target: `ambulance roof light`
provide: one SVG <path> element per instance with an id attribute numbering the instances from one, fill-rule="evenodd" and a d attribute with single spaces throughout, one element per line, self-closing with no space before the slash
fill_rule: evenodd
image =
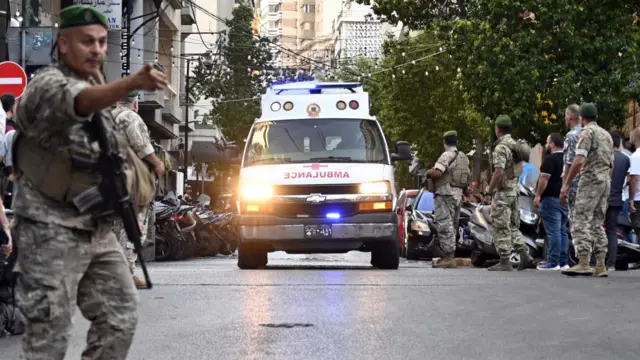
<path id="1" fill-rule="evenodd" d="M 315 94 L 321 93 L 322 89 L 346 89 L 353 93 L 357 92 L 354 89 L 362 87 L 362 83 L 329 83 L 307 82 L 299 82 L 295 83 L 289 83 L 283 84 L 271 85 L 271 89 L 278 94 L 282 93 L 283 91 L 296 90 L 298 91 L 303 90 L 309 90 L 310 93 Z"/>

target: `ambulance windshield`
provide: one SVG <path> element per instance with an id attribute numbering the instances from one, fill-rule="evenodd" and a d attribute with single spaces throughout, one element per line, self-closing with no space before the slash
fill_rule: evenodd
<path id="1" fill-rule="evenodd" d="M 376 122 L 371 120 L 345 119 L 302 119 L 298 120 L 284 120 L 256 123 L 250 135 L 248 145 L 245 154 L 244 166 L 291 163 L 326 162 L 367 163 L 388 163 L 387 153 L 382 135 Z"/>

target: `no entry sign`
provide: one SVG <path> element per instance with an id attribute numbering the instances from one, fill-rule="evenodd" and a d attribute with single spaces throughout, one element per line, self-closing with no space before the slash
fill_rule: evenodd
<path id="1" fill-rule="evenodd" d="M 27 76 L 23 68 L 15 62 L 8 61 L 0 63 L 0 95 L 9 94 L 13 94 L 17 98 L 23 94 L 27 83 Z"/>

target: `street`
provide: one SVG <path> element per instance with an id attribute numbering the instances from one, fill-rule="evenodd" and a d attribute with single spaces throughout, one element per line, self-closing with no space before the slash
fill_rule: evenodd
<path id="1" fill-rule="evenodd" d="M 530 271 L 505 273 L 473 268 L 460 268 L 452 270 L 431 269 L 428 262 L 402 262 L 398 271 L 380 271 L 369 268 L 369 255 L 354 252 L 344 255 L 290 255 L 282 253 L 270 254 L 270 270 L 242 271 L 237 268 L 235 258 L 212 258 L 173 263 L 152 263 L 149 268 L 156 287 L 150 291 L 141 291 L 140 318 L 135 340 L 129 356 L 130 360 L 221 359 L 389 359 L 637 359 L 639 351 L 638 272 L 612 272 L 609 278 L 568 278 L 557 272 Z M 67 359 L 80 359 L 88 324 L 78 313 Z M 0 339 L 0 359 L 19 359 L 19 338 Z"/>

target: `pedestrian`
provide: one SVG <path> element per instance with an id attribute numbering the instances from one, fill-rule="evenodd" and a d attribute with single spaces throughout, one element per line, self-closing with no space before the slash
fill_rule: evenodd
<path id="1" fill-rule="evenodd" d="M 545 148 L 547 153 L 540 170 L 541 174 L 538 182 L 535 203 L 539 208 L 545 232 L 547 234 L 548 242 L 547 260 L 546 263 L 538 265 L 537 270 L 555 270 L 568 269 L 568 253 L 569 249 L 568 234 L 568 207 L 560 202 L 560 192 L 562 185 L 562 175 L 564 167 L 563 151 L 564 143 L 562 136 L 558 133 L 552 133 L 547 138 Z"/>
<path id="2" fill-rule="evenodd" d="M 11 208 L 11 200 L 8 196 L 4 196 L 7 192 L 11 192 L 11 198 L 15 196 L 17 188 L 16 182 L 14 181 L 13 168 L 12 149 L 14 136 L 16 132 L 15 130 L 8 130 L 4 137 L 4 141 L 0 145 L 0 157 L 2 157 L 4 161 L 4 166 L 1 171 L 0 177 L 2 177 L 2 188 L 0 189 L 3 195 L 2 198 L 6 203 L 8 208 Z"/>
<path id="3" fill-rule="evenodd" d="M 579 107 L 576 103 L 568 106 L 565 112 L 565 124 L 569 130 L 566 136 L 564 147 L 564 158 L 565 166 L 563 174 L 563 178 L 567 176 L 569 169 L 575 160 L 576 154 L 576 146 L 581 132 L 583 128 L 579 120 Z M 568 196 L 569 218 L 571 222 L 574 207 L 576 190 L 580 177 L 579 173 L 570 185 Z"/>
<path id="4" fill-rule="evenodd" d="M 465 154 L 457 149 L 457 132 L 452 130 L 444 133 L 443 137 L 445 150 L 441 155 L 432 169 L 428 170 L 426 176 L 435 182 L 435 206 L 434 213 L 440 247 L 443 253 L 443 257 L 439 263 L 432 266 L 436 268 L 453 268 L 457 267 L 455 259 L 456 239 L 460 208 L 464 189 L 468 186 L 470 176 L 469 161 Z"/>
<path id="5" fill-rule="evenodd" d="M 621 143 L 623 135 L 618 132 L 611 133 L 614 152 L 613 169 L 611 177 L 611 188 L 609 197 L 608 206 L 605 218 L 605 226 L 608 243 L 607 260 L 606 264 L 609 269 L 614 268 L 617 255 L 617 244 L 618 240 L 616 231 L 618 223 L 618 218 L 623 206 L 623 201 L 622 197 L 623 189 L 630 167 L 630 158 L 621 151 Z"/>
<path id="6" fill-rule="evenodd" d="M 513 250 L 520 254 L 520 263 L 518 269 L 535 268 L 536 264 L 530 255 L 519 230 L 520 220 L 517 189 L 518 177 L 515 170 L 517 165 L 514 156 L 517 144 L 511 136 L 512 126 L 511 118 L 506 115 L 499 115 L 495 122 L 495 134 L 497 138 L 492 156 L 494 171 L 489 186 L 488 192 L 492 195 L 491 208 L 491 218 L 493 229 L 493 243 L 500 257 L 499 263 L 489 268 L 488 271 L 513 271 L 509 258 Z"/>
<path id="7" fill-rule="evenodd" d="M 117 129 L 123 133 L 136 154 L 139 157 L 153 170 L 157 177 L 163 176 L 165 169 L 164 164 L 156 155 L 149 134 L 148 128 L 142 119 L 138 114 L 138 91 L 133 91 L 126 97 L 117 103 L 117 107 L 113 110 L 112 115 L 115 121 Z M 118 238 L 127 258 L 134 282 L 139 289 L 143 289 L 147 286 L 144 280 L 133 274 L 135 270 L 135 263 L 139 254 L 136 254 L 133 245 L 128 239 L 122 221 L 118 218 L 114 224 L 114 232 Z M 152 201 L 145 211 L 138 214 L 138 219 L 142 226 L 142 231 L 141 244 L 145 242 L 153 209 L 154 200 Z"/>
<path id="8" fill-rule="evenodd" d="M 6 130 L 7 126 L 11 126 L 13 118 L 15 114 L 16 106 L 16 97 L 12 94 L 5 94 L 0 97 L 0 101 L 2 105 L 0 109 L 0 140 L 4 137 Z"/>
<path id="9" fill-rule="evenodd" d="M 72 201 L 100 184 L 98 164 L 100 156 L 87 129 L 89 120 L 98 116 L 113 123 L 108 109 L 134 89 L 159 90 L 166 86 L 166 77 L 147 63 L 135 74 L 104 85 L 99 74 L 107 49 L 108 21 L 101 11 L 85 4 L 65 7 L 60 13 L 60 24 L 57 42 L 57 63 L 38 71 L 30 81 L 18 103 L 13 167 L 18 171 L 18 191 L 13 201 L 15 220 L 15 234 L 20 242 L 16 267 L 17 277 L 17 301 L 26 318 L 26 329 L 22 340 L 23 358 L 27 360 L 43 359 L 63 360 L 67 351 L 74 310 L 77 304 L 83 316 L 91 322 L 82 358 L 88 360 L 106 359 L 123 360 L 127 355 L 136 329 L 138 295 L 121 248 L 112 230 L 113 217 L 103 216 L 104 210 L 98 205 L 82 212 Z M 107 138 L 122 145 L 114 128 L 106 127 Z M 134 161 L 126 159 L 129 149 L 118 148 L 129 164 Z M 150 194 L 133 194 L 144 197 Z"/>
<path id="10" fill-rule="evenodd" d="M 592 103 L 581 104 L 579 111 L 580 120 L 583 128 L 575 150 L 576 157 L 564 179 L 560 197 L 563 202 L 568 202 L 569 193 L 572 182 L 580 171 L 581 175 L 576 193 L 575 208 L 571 222 L 571 230 L 574 245 L 580 263 L 561 272 L 566 275 L 594 275 L 602 277 L 608 276 L 605 260 L 607 252 L 607 238 L 602 226 L 605 220 L 611 185 L 611 173 L 614 155 L 613 148 L 613 141 L 609 133 L 597 124 L 597 106 Z M 595 271 L 590 265 L 592 249 L 596 258 L 596 266 Z"/>

